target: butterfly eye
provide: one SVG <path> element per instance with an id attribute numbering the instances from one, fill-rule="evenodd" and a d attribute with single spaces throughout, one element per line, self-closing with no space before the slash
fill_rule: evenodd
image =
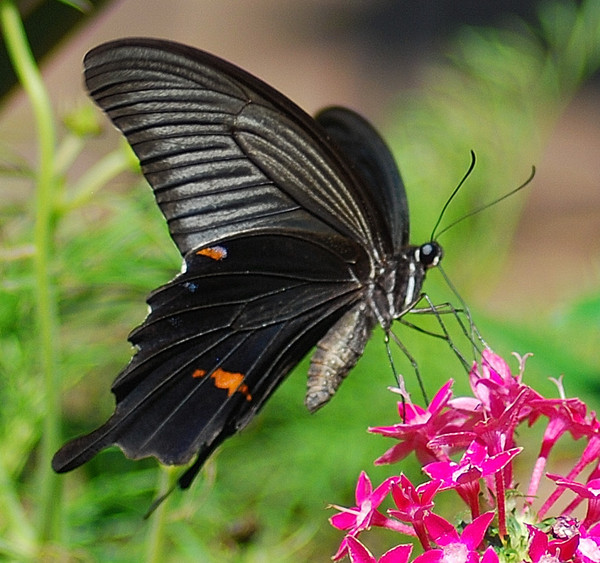
<path id="1" fill-rule="evenodd" d="M 443 256 L 443 251 L 441 246 L 435 242 L 431 241 L 420 246 L 417 253 L 417 258 L 423 265 L 426 268 L 434 267 L 438 265 Z"/>

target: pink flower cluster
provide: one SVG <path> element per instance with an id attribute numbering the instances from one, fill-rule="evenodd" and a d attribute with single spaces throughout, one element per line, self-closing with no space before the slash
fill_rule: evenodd
<path id="1" fill-rule="evenodd" d="M 580 399 L 565 399 L 561 381 L 556 381 L 562 398 L 549 400 L 521 382 L 526 358 L 519 358 L 519 374 L 513 375 L 504 359 L 485 349 L 480 366 L 475 363 L 469 375 L 473 397 L 452 398 L 452 381 L 447 382 L 437 393 L 426 409 L 414 404 L 405 395 L 398 406 L 401 422 L 392 426 L 369 428 L 371 432 L 394 438 L 399 441 L 374 463 L 383 464 L 400 461 L 414 451 L 429 480 L 416 486 L 403 474 L 390 477 L 374 489 L 366 473 L 361 472 L 356 489 L 356 506 L 351 508 L 334 506 L 339 512 L 330 518 L 331 524 L 346 534 L 333 559 L 337 561 L 348 555 L 353 563 L 406 563 L 411 557 L 413 544 L 399 544 L 376 559 L 357 536 L 374 526 L 390 529 L 417 539 L 424 551 L 412 560 L 416 563 L 496 563 L 500 561 L 544 563 L 565 562 L 585 563 L 600 562 L 600 423 Z M 584 437 L 587 445 L 574 467 L 566 476 L 546 474 L 556 484 L 553 492 L 536 512 L 533 507 L 550 452 L 560 437 L 567 432 L 576 440 Z M 510 492 L 518 489 L 513 477 L 513 462 L 523 448 L 516 445 L 517 428 L 524 422 L 530 426 L 540 419 L 547 419 L 541 446 L 526 492 L 519 497 Z M 435 513 L 435 496 L 441 491 L 453 489 L 467 505 L 471 522 L 461 522 L 456 526 Z M 566 489 L 574 493 L 574 500 L 554 518 L 547 515 Z M 583 501 L 587 501 L 587 512 L 581 522 L 570 515 Z M 574 480 L 590 465 L 591 469 L 584 484 Z M 379 506 L 390 497 L 395 507 L 382 512 Z M 458 462 L 451 459 L 462 454 Z M 514 501 L 522 498 L 520 506 Z"/>

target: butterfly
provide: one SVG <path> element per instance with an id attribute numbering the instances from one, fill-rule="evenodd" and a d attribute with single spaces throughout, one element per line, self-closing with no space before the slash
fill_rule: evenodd
<path id="1" fill-rule="evenodd" d="M 313 347 L 305 405 L 314 412 L 328 401 L 360 357 L 376 324 L 385 330 L 418 304 L 426 271 L 440 262 L 443 250 L 434 240 L 418 246 L 409 244 L 409 217 L 406 193 L 393 156 L 375 129 L 355 112 L 338 106 L 325 109 L 313 118 L 279 92 L 252 75 L 211 54 L 172 42 L 153 39 L 123 39 L 103 44 L 85 55 L 85 83 L 92 98 L 125 136 L 141 162 L 141 168 L 168 223 L 169 233 L 184 259 L 181 274 L 149 295 L 150 314 L 128 337 L 136 352 L 112 385 L 117 407 L 107 422 L 89 434 L 71 440 L 56 453 L 51 464 L 57 472 L 71 471 L 114 443 L 131 459 L 153 456 L 165 464 L 185 464 L 195 460 L 178 482 L 185 489 L 217 446 L 249 423 L 290 371 Z"/>

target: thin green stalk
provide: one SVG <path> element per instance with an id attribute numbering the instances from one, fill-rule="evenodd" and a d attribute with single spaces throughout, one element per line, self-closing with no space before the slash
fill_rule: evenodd
<path id="1" fill-rule="evenodd" d="M 168 496 L 164 498 L 150 516 L 151 523 L 146 540 L 146 563 L 159 563 L 165 560 L 165 555 L 164 551 L 165 543 L 166 505 L 170 501 L 168 492 Z M 158 474 L 158 486 L 157 490 L 162 494 L 173 489 L 175 481 L 176 472 L 175 468 L 167 466 L 160 466 Z"/>
<path id="2" fill-rule="evenodd" d="M 53 290 L 52 275 L 50 269 L 53 247 L 53 197 L 56 186 L 56 179 L 54 171 L 55 145 L 55 129 L 51 104 L 40 73 L 30 49 L 18 9 L 12 0 L 0 0 L 0 22 L 8 53 L 19 80 L 30 100 L 37 127 L 37 141 L 39 153 L 36 186 L 34 241 L 35 251 L 33 263 L 35 283 L 36 319 L 39 342 L 38 352 L 43 383 L 44 398 L 43 403 L 45 410 L 38 473 L 39 509 L 37 527 L 39 541 L 43 543 L 55 537 L 61 521 L 62 503 L 58 501 L 59 491 L 59 481 L 50 466 L 50 460 L 59 443 L 60 389 L 57 366 L 57 344 L 56 339 L 58 323 L 56 296 Z"/>
<path id="3" fill-rule="evenodd" d="M 55 163 L 54 168 L 56 176 L 64 175 L 67 172 L 86 145 L 86 140 L 84 137 L 71 133 L 69 133 L 64 137 L 56 150 L 55 157 Z"/>
<path id="4" fill-rule="evenodd" d="M 3 517 L 10 523 L 11 538 L 5 538 L 6 542 L 3 547 L 0 547 L 0 555 L 3 549 L 18 549 L 21 555 L 25 554 L 29 557 L 34 557 L 35 534 L 27 517 L 26 512 L 19 499 L 2 459 L 0 459 L 0 502 Z"/>
<path id="5" fill-rule="evenodd" d="M 62 213 L 66 213 L 86 203 L 95 192 L 107 184 L 115 177 L 119 174 L 131 168 L 131 159 L 125 151 L 119 149 L 107 154 L 78 179 L 77 183 L 72 186 L 70 199 L 64 202 L 60 210 Z"/>

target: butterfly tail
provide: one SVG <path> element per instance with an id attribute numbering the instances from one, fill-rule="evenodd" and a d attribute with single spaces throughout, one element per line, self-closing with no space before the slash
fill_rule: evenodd
<path id="1" fill-rule="evenodd" d="M 54 471 L 58 473 L 62 473 L 70 471 L 89 461 L 97 454 L 104 449 L 114 444 L 116 440 L 115 432 L 117 427 L 111 418 L 103 425 L 94 431 L 86 435 L 78 437 L 64 444 L 56 453 L 53 457 L 51 464 Z"/>

